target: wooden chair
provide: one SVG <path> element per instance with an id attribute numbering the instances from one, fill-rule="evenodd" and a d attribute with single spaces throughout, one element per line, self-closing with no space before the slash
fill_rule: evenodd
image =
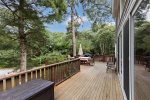
<path id="1" fill-rule="evenodd" d="M 110 69 L 111 70 L 116 72 L 116 68 L 114 62 L 112 62 L 108 61 L 106 66 L 107 66 L 106 71 L 107 73 Z"/>
<path id="2" fill-rule="evenodd" d="M 90 60 L 90 65 L 93 66 L 95 65 L 95 60 L 94 55 Z"/>
<path id="3" fill-rule="evenodd" d="M 150 61 L 147 61 L 145 67 L 146 72 L 147 70 L 147 68 L 150 73 Z"/>

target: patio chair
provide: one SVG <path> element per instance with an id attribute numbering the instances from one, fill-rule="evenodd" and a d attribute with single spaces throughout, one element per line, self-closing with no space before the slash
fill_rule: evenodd
<path id="1" fill-rule="evenodd" d="M 147 68 L 150 73 L 150 61 L 147 61 L 145 67 L 146 72 L 147 70 Z"/>
<path id="2" fill-rule="evenodd" d="M 90 65 L 94 66 L 95 64 L 95 58 L 94 54 L 91 58 Z"/>
<path id="3" fill-rule="evenodd" d="M 114 62 L 108 61 L 106 67 L 106 72 L 110 71 L 108 70 L 115 71 L 116 73 L 116 68 Z"/>

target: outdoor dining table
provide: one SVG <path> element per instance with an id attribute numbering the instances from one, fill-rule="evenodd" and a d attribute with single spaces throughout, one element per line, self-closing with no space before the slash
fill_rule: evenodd
<path id="1" fill-rule="evenodd" d="M 92 58 L 90 57 L 79 57 L 79 58 L 81 62 L 82 63 L 91 64 Z"/>

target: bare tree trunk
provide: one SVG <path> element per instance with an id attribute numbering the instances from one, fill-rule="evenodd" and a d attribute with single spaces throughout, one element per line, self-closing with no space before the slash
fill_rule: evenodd
<path id="1" fill-rule="evenodd" d="M 76 37 L 75 33 L 74 20 L 74 4 L 72 4 L 71 9 L 71 27 L 72 35 L 72 39 L 73 53 L 74 58 L 76 55 Z"/>
<path id="2" fill-rule="evenodd" d="M 20 4 L 19 9 L 20 10 L 19 15 L 19 28 L 18 26 L 19 32 L 19 37 L 20 51 L 20 71 L 25 71 L 26 69 L 27 61 L 27 57 L 26 42 L 26 36 L 24 30 L 24 18 L 23 14 L 24 6 L 25 1 L 24 0 L 20 0 Z"/>

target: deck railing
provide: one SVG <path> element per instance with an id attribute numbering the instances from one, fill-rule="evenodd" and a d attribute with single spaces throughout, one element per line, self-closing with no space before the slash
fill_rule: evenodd
<path id="1" fill-rule="evenodd" d="M 115 60 L 115 55 L 95 55 L 95 59 L 96 61 L 100 61 L 105 62 L 110 61 L 114 62 Z"/>
<path id="2" fill-rule="evenodd" d="M 55 86 L 56 85 L 62 82 L 70 77 L 80 71 L 80 60 L 78 59 L 73 59 L 75 60 L 71 60 L 58 63 L 49 65 L 47 65 L 40 67 L 30 70 L 24 72 L 20 72 L 12 75 L 11 76 L 7 76 L 0 79 L 0 91 L 4 91 L 8 89 L 13 88 L 18 85 L 20 85 L 34 79 L 40 79 L 49 80 L 55 82 Z"/>

